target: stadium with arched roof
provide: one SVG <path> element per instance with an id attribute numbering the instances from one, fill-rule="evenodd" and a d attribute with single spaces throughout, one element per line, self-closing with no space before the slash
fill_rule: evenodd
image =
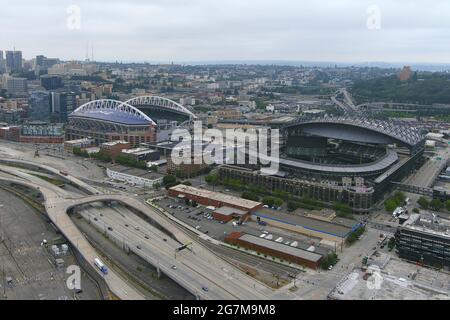
<path id="1" fill-rule="evenodd" d="M 220 168 L 221 179 L 237 179 L 248 185 L 259 185 L 272 190 L 280 190 L 299 196 L 329 202 L 344 202 L 356 211 L 369 211 L 374 202 L 393 186 L 392 182 L 399 182 L 422 163 L 425 146 L 425 136 L 418 128 L 391 121 L 347 116 L 343 117 L 323 116 L 317 117 L 303 116 L 279 126 L 281 136 L 280 155 L 278 159 L 259 155 L 260 164 L 252 165 L 228 165 Z M 260 170 L 264 163 L 279 163 L 279 173 L 269 176 L 263 175 Z M 245 150 L 251 158 L 255 158 L 252 150 Z"/>
<path id="2" fill-rule="evenodd" d="M 89 102 L 79 107 L 69 115 L 69 120 L 66 129 L 66 140 L 72 140 L 90 137 L 95 140 L 97 144 L 110 141 L 121 140 L 127 141 L 133 146 L 137 146 L 141 143 L 148 142 L 154 142 L 156 139 L 156 123 L 143 112 L 131 105 L 120 101 L 107 99 L 102 99 Z"/>

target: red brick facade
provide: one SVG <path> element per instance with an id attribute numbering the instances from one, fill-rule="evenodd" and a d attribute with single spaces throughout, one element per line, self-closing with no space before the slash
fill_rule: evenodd
<path id="1" fill-rule="evenodd" d="M 312 261 L 300 258 L 281 251 L 277 251 L 266 247 L 257 245 L 253 243 L 248 242 L 239 238 L 244 234 L 241 232 L 234 232 L 225 237 L 225 242 L 230 244 L 237 245 L 244 248 L 247 248 L 254 251 L 274 257 L 295 263 L 299 265 L 302 265 L 312 269 L 318 269 L 320 265 L 320 261 Z"/>

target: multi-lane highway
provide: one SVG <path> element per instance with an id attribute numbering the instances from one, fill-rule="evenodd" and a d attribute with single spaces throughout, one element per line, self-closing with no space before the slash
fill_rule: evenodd
<path id="1" fill-rule="evenodd" d="M 0 165 L 0 169 L 3 173 L 2 179 L 24 184 L 40 190 L 44 196 L 46 209 L 50 218 L 73 245 L 92 263 L 94 259 L 98 255 L 73 223 L 66 213 L 68 209 L 82 205 L 105 201 L 109 202 L 115 201 L 137 210 L 163 227 L 173 238 L 169 236 L 124 208 L 107 209 L 108 213 L 100 215 L 98 208 L 84 209 L 84 213 L 88 218 L 95 213 L 99 227 L 108 225 L 111 230 L 105 229 L 119 241 L 121 241 L 131 250 L 160 269 L 164 273 L 201 299 L 270 299 L 274 293 L 272 289 L 262 284 L 238 269 L 202 245 L 195 239 L 178 228 L 173 222 L 169 221 L 153 209 L 133 198 L 125 195 L 100 195 L 97 190 L 75 178 L 67 174 L 61 177 L 95 195 L 83 196 L 63 190 L 19 168 Z M 107 283 L 120 298 L 138 299 L 143 297 L 112 271 L 104 278 Z M 176 249 L 182 244 L 192 243 L 191 247 L 192 251 L 186 250 L 176 253 Z M 48 171 L 61 176 L 60 171 L 41 165 L 30 163 L 34 166 L 44 168 Z M 31 162 L 22 162 L 23 165 Z"/>
<path id="2" fill-rule="evenodd" d="M 100 255 L 93 248 L 71 220 L 69 216 L 58 206 L 54 203 L 60 203 L 64 199 L 71 196 L 67 191 L 63 190 L 48 182 L 37 177 L 24 172 L 17 168 L 0 165 L 0 180 L 12 182 L 32 188 L 40 191 L 44 197 L 46 211 L 50 219 L 58 228 L 61 232 L 72 244 L 92 267 L 100 273 L 94 264 L 94 259 Z M 144 296 L 127 282 L 112 270 L 108 274 L 104 276 L 105 282 L 113 293 L 121 299 L 143 300 Z"/>
<path id="3" fill-rule="evenodd" d="M 123 246 L 157 267 L 165 274 L 183 286 L 198 297 L 212 299 L 237 299 L 242 296 L 242 290 L 249 290 L 236 282 L 232 291 L 228 291 L 232 286 L 223 285 L 223 281 L 233 281 L 236 276 L 235 271 L 219 266 L 217 262 L 204 260 L 197 256 L 197 249 L 194 245 L 191 252 L 189 248 L 177 253 L 180 243 L 126 209 L 122 207 L 108 208 L 87 209 L 79 212 L 88 220 Z M 248 292 L 254 296 L 258 296 L 258 292 Z"/>

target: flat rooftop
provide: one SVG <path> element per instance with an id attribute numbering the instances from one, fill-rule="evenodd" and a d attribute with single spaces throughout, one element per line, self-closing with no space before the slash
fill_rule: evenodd
<path id="1" fill-rule="evenodd" d="M 129 154 L 140 155 L 144 154 L 153 153 L 157 152 L 157 150 L 146 148 L 138 147 L 140 148 L 136 148 L 124 150 L 123 149 L 122 153 Z"/>
<path id="2" fill-rule="evenodd" d="M 226 206 L 222 206 L 214 211 L 214 212 L 222 215 L 229 216 L 234 214 L 242 216 L 248 213 L 245 211 L 230 207 Z"/>
<path id="3" fill-rule="evenodd" d="M 271 249 L 276 251 L 281 252 L 306 260 L 310 261 L 317 262 L 322 258 L 322 255 L 312 252 L 280 243 L 274 241 L 261 238 L 248 234 L 244 234 L 239 237 L 240 240 L 263 247 Z"/>
<path id="4" fill-rule="evenodd" d="M 257 211 L 252 214 L 269 220 L 272 220 L 283 223 L 296 226 L 300 226 L 306 229 L 342 238 L 345 238 L 354 228 L 355 230 L 359 222 L 347 219 L 338 218 L 337 217 L 337 221 L 329 222 L 295 214 L 286 214 L 278 211 L 262 209 Z M 339 223 L 341 219 L 343 223 L 341 224 Z"/>
<path id="5" fill-rule="evenodd" d="M 169 189 L 176 191 L 210 199 L 213 200 L 223 202 L 229 204 L 235 205 L 241 207 L 251 210 L 260 205 L 262 203 L 254 201 L 241 198 L 229 195 L 222 193 L 210 191 L 208 190 L 198 189 L 194 187 L 180 184 Z"/>
<path id="6" fill-rule="evenodd" d="M 154 180 L 162 178 L 165 175 L 159 173 L 151 172 L 141 169 L 136 168 L 132 168 L 120 165 L 115 164 L 113 165 L 107 165 L 108 169 L 113 171 L 125 174 L 132 176 L 143 178 L 150 180 Z"/>
<path id="7" fill-rule="evenodd" d="M 118 144 L 128 144 L 128 142 L 123 140 L 118 140 L 114 141 L 106 142 L 102 143 L 102 145 L 107 146 L 114 146 Z"/>
<path id="8" fill-rule="evenodd" d="M 83 139 L 69 140 L 65 141 L 66 144 L 75 144 L 87 142 L 93 142 L 94 140 L 95 139 L 87 138 L 81 138 Z"/>
<path id="9" fill-rule="evenodd" d="M 432 234 L 448 238 L 450 238 L 450 220 L 445 219 L 430 212 L 424 211 L 420 213 L 415 213 L 411 214 L 408 220 L 403 223 L 402 227 L 414 230 Z"/>

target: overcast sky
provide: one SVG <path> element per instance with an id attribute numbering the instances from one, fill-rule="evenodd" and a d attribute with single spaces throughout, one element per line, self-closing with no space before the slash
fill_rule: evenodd
<path id="1" fill-rule="evenodd" d="M 14 46 L 23 52 L 24 58 L 31 58 L 38 54 L 65 59 L 84 59 L 86 55 L 86 42 L 94 44 L 94 59 L 100 61 L 165 61 L 270 60 L 360 62 L 368 61 L 450 63 L 450 1 L 446 0 L 259 0 L 93 0 L 0 0 L 0 50 L 10 49 Z M 74 4 L 81 10 L 79 25 L 76 11 L 67 12 Z"/>

